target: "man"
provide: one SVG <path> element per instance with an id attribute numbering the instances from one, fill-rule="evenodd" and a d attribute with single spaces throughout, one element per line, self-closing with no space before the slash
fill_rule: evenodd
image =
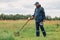
<path id="1" fill-rule="evenodd" d="M 40 36 L 40 32 L 39 30 L 40 28 L 42 32 L 44 37 L 46 37 L 46 33 L 43 26 L 43 23 L 45 19 L 45 14 L 43 6 L 42 8 L 41 6 L 38 1 L 37 3 L 36 1 L 35 6 L 36 6 L 34 14 L 31 18 L 28 18 L 28 20 L 33 20 L 31 19 L 35 18 L 36 28 L 36 36 L 39 37 Z"/>

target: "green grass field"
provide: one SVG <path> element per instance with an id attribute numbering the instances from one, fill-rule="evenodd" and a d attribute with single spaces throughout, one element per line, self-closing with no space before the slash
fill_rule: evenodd
<path id="1" fill-rule="evenodd" d="M 57 24 L 57 21 L 48 21 L 44 22 L 44 27 L 47 33 L 47 36 L 44 38 L 41 31 L 40 30 L 40 34 L 41 32 L 40 37 L 36 37 L 35 33 L 36 34 L 35 22 L 33 20 L 28 23 L 24 28 L 21 32 L 20 30 L 20 36 L 14 36 L 14 32 L 16 32 L 23 26 L 26 21 L 27 20 L 18 20 L 14 21 L 12 20 L 2 21 L 1 19 L 0 24 L 0 40 L 60 40 L 60 23 L 58 27 L 56 24 Z M 60 21 L 59 20 L 59 22 L 60 22 Z"/>

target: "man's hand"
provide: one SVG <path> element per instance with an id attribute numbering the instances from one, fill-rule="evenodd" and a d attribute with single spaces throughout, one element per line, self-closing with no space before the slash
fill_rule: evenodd
<path id="1" fill-rule="evenodd" d="M 28 20 L 33 20 L 35 18 L 33 17 L 29 17 Z"/>
<path id="2" fill-rule="evenodd" d="M 29 20 L 31 20 L 30 16 L 28 19 Z"/>

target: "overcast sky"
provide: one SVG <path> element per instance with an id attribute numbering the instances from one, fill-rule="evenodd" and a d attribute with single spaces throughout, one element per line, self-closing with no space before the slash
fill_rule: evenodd
<path id="1" fill-rule="evenodd" d="M 21 14 L 25 14 L 23 15 L 30 14 L 34 14 L 34 10 L 35 8 L 34 3 L 36 2 L 40 2 L 40 4 L 44 7 L 46 15 L 49 15 L 53 17 L 56 16 L 60 17 L 60 0 L 0 0 L 0 15 L 1 13 L 8 14 L 18 14 L 16 13 Z"/>

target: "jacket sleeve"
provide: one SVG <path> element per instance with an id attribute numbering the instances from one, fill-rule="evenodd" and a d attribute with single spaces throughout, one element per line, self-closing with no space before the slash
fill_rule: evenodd
<path id="1" fill-rule="evenodd" d="M 42 15 L 43 21 L 45 18 L 45 12 L 43 7 L 42 9 Z"/>

